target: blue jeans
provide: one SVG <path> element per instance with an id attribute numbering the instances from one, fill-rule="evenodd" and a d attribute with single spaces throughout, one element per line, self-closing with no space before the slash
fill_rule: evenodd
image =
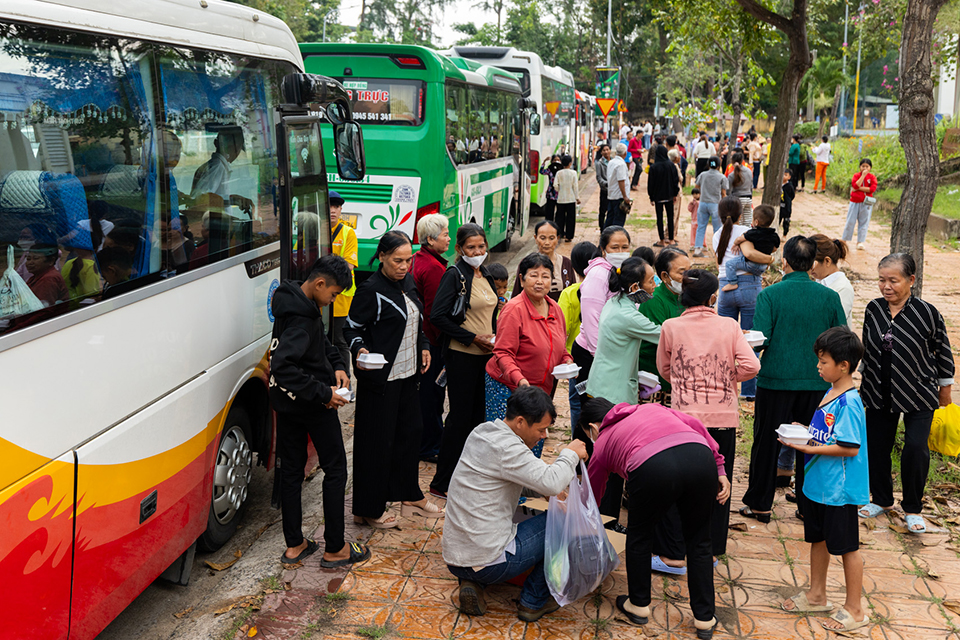
<path id="1" fill-rule="evenodd" d="M 580 419 L 581 409 L 581 402 L 580 395 L 576 389 L 577 379 L 570 379 L 568 394 L 570 410 L 570 414 L 571 434 L 575 431 Z"/>
<path id="2" fill-rule="evenodd" d="M 777 468 L 781 470 L 785 470 L 794 471 L 796 455 L 796 450 L 790 447 L 783 446 L 778 457 Z"/>
<path id="3" fill-rule="evenodd" d="M 871 217 L 873 205 L 868 204 L 864 202 L 860 203 L 850 202 L 848 208 L 848 212 L 845 226 L 842 235 L 842 239 L 847 242 L 851 241 L 855 227 L 857 228 L 858 243 L 864 243 L 867 239 L 867 234 Z"/>
<path id="4" fill-rule="evenodd" d="M 703 248 L 707 222 L 711 220 L 713 227 L 713 234 L 719 233 L 721 226 L 718 210 L 718 203 L 706 203 L 701 200 L 698 209 L 698 225 L 695 245 L 698 250 Z"/>
<path id="5" fill-rule="evenodd" d="M 751 330 L 756 304 L 756 300 L 761 288 L 760 277 L 748 275 L 740 276 L 738 289 L 731 291 L 719 291 L 718 312 L 720 316 L 738 319 L 742 330 Z M 742 383 L 740 395 L 744 397 L 756 397 L 756 377 Z M 720 279 L 721 288 L 728 283 L 725 277 Z"/>
<path id="6" fill-rule="evenodd" d="M 514 554 L 507 553 L 505 562 L 485 567 L 477 571 L 470 567 L 459 567 L 448 565 L 449 571 L 455 576 L 462 580 L 472 581 L 485 586 L 506 581 L 525 572 L 529 569 L 533 569 L 524 582 L 520 597 L 520 604 L 536 611 L 545 606 L 550 596 L 544 573 L 544 556 L 546 513 L 542 513 L 518 524 L 515 540 L 516 549 Z"/>
<path id="7" fill-rule="evenodd" d="M 739 255 L 734 258 L 730 259 L 725 262 L 725 280 L 728 282 L 738 282 L 741 277 L 745 278 L 751 276 L 738 276 L 737 271 L 745 271 L 754 276 L 759 276 L 767 270 L 768 265 L 748 261 L 743 255 Z"/>
<path id="8" fill-rule="evenodd" d="M 753 188 L 756 189 L 758 188 L 759 178 L 760 176 L 761 162 L 753 162 Z"/>
<path id="9" fill-rule="evenodd" d="M 625 226 L 626 214 L 620 210 L 620 204 L 624 201 L 623 197 L 618 199 L 612 200 L 608 199 L 608 210 L 605 222 L 605 227 L 614 226 Z"/>

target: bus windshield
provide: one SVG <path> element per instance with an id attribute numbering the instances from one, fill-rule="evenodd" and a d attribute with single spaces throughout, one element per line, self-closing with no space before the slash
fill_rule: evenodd
<path id="1" fill-rule="evenodd" d="M 393 79 L 377 79 L 348 77 L 340 79 L 349 95 L 355 120 L 362 124 L 372 124 L 418 126 L 424 122 L 424 103 L 425 83 L 417 80 Z"/>
<path id="2" fill-rule="evenodd" d="M 519 68 L 502 67 L 503 70 L 508 72 L 515 76 L 521 85 L 522 93 L 523 97 L 530 97 L 531 90 L 530 81 L 530 74 L 528 70 Z"/>

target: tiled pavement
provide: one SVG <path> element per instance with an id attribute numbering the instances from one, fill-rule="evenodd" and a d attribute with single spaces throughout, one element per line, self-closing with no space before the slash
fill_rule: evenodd
<path id="1" fill-rule="evenodd" d="M 347 538 L 371 545 L 373 558 L 345 572 L 320 569 L 318 553 L 299 568 L 284 570 L 278 577 L 285 588 L 265 595 L 261 609 L 238 630 L 235 637 L 291 639 L 376 637 L 385 630 L 387 637 L 429 639 L 610 639 L 646 636 L 668 639 L 695 637 L 685 578 L 655 575 L 652 622 L 642 628 L 630 626 L 614 607 L 615 597 L 627 592 L 624 564 L 608 577 L 596 594 L 529 625 L 515 617 L 519 587 L 507 584 L 487 589 L 488 614 L 478 618 L 460 614 L 457 608 L 457 583 L 440 558 L 443 520 L 401 519 L 402 530 L 377 531 L 352 525 L 348 495 Z M 865 568 L 864 596 L 873 624 L 851 636 L 891 640 L 960 640 L 960 615 L 950 606 L 960 599 L 960 557 L 945 531 L 917 536 L 892 530 L 888 525 L 903 526 L 903 521 L 883 517 L 860 527 Z M 718 638 L 735 637 L 756 640 L 804 638 L 822 640 L 830 636 L 812 617 L 787 613 L 779 608 L 780 602 L 809 584 L 809 546 L 803 543 L 802 523 L 793 516 L 795 507 L 778 495 L 773 522 L 764 525 L 733 513 L 729 535 L 728 554 L 715 572 Z M 566 390 L 563 382 L 557 394 L 558 426 L 544 450 L 548 458 L 566 436 Z M 830 566 L 827 595 L 836 605 L 843 602 L 842 565 L 835 559 Z M 642 221 L 651 215 L 642 211 L 632 226 L 636 244 L 651 244 L 656 231 Z M 746 460 L 738 457 L 731 506 L 738 509 L 746 483 Z M 428 487 L 435 465 L 420 463 L 421 487 Z M 581 223 L 577 235 L 596 240 L 595 226 Z M 584 215 L 596 210 L 596 193 L 585 198 Z"/>

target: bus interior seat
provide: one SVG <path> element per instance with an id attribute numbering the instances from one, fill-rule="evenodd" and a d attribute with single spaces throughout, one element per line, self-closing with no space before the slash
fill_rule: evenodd
<path id="1" fill-rule="evenodd" d="M 81 220 L 89 220 L 84 188 L 78 178 L 69 174 L 58 174 L 42 171 L 13 171 L 6 175 L 0 183 L 0 238 L 11 241 L 19 237 L 20 231 L 30 223 L 39 222 L 45 224 L 58 237 L 64 236 L 76 228 Z"/>

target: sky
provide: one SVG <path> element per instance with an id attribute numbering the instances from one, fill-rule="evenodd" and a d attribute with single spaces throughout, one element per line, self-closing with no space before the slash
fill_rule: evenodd
<path id="1" fill-rule="evenodd" d="M 493 22 L 496 18 L 496 14 L 492 12 L 486 12 L 474 6 L 475 0 L 455 0 L 443 13 L 435 26 L 436 42 L 440 48 L 448 48 L 464 36 L 453 28 L 454 23 L 472 22 L 476 23 L 478 27 L 487 22 Z M 361 4 L 360 0 L 343 0 L 340 8 L 341 22 L 346 25 L 355 26 L 359 20 L 359 16 Z"/>

